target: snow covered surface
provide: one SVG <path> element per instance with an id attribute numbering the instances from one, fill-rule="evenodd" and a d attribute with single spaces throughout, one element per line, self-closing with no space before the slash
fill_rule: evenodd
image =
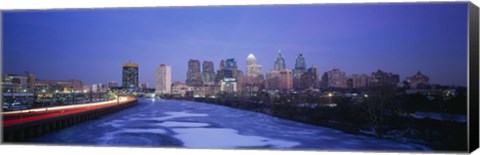
<path id="1" fill-rule="evenodd" d="M 145 100 L 140 100 L 138 106 L 105 116 L 99 119 L 86 122 L 33 139 L 31 143 L 66 144 L 116 146 L 146 146 L 169 147 L 208 148 L 252 148 L 320 150 L 431 150 L 427 147 L 415 144 L 410 144 L 358 135 L 347 134 L 335 129 L 310 125 L 281 119 L 263 114 L 203 103 L 184 101 L 163 100 L 159 101 Z"/>
<path id="2" fill-rule="evenodd" d="M 184 142 L 184 146 L 188 147 L 197 148 L 225 148 L 248 147 L 263 147 L 270 146 L 274 148 L 289 148 L 300 144 L 301 143 L 279 140 L 275 140 L 257 136 L 250 136 L 240 135 L 237 131 L 232 129 L 212 128 L 188 128 L 184 129 L 180 128 L 181 129 L 173 129 L 174 132 L 179 134 L 173 136 Z"/>

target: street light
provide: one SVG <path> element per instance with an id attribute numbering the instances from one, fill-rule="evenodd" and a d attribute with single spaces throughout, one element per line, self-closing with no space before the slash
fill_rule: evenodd
<path id="1" fill-rule="evenodd" d="M 333 93 L 328 93 L 329 101 L 330 105 L 331 104 L 333 95 Z"/>

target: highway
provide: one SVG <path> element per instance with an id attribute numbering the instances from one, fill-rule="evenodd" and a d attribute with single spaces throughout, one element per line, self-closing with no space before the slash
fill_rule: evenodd
<path id="1" fill-rule="evenodd" d="M 39 108 L 24 110 L 12 111 L 6 112 L 2 112 L 3 119 L 2 124 L 5 127 L 18 124 L 37 121 L 47 119 L 68 115 L 73 114 L 99 109 L 110 107 L 119 104 L 123 104 L 136 99 L 131 97 L 122 97 L 122 96 L 117 99 L 107 101 L 92 103 L 73 105 L 59 106 L 55 107 Z"/>

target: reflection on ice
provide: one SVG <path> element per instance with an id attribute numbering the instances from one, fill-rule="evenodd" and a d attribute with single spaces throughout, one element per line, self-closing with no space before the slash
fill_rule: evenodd
<path id="1" fill-rule="evenodd" d="M 183 111 L 179 112 L 164 112 L 169 116 L 160 117 L 156 117 L 145 119 L 148 120 L 163 121 L 171 119 L 186 117 L 204 117 L 209 115 L 207 114 L 194 113 L 190 113 Z"/>
<path id="2" fill-rule="evenodd" d="M 154 125 L 157 125 L 165 127 L 205 127 L 209 125 L 208 123 L 201 123 L 185 122 L 170 121 L 166 121 L 161 123 L 157 123 Z"/>
<path id="3" fill-rule="evenodd" d="M 179 134 L 174 136 L 175 137 L 183 142 L 185 147 L 200 148 L 226 148 L 249 147 L 267 147 L 267 146 L 275 148 L 289 148 L 300 144 L 297 142 L 278 140 L 274 140 L 267 138 L 256 136 L 248 136 L 240 135 L 237 131 L 232 129 L 212 128 L 180 128 L 178 129 L 173 129 L 174 133 L 175 132 Z"/>

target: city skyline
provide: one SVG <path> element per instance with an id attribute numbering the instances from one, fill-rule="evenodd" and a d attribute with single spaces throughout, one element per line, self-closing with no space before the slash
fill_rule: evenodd
<path id="1" fill-rule="evenodd" d="M 258 64 L 263 66 L 262 74 L 274 69 L 274 61 L 280 48 L 285 59 L 286 68 L 295 70 L 295 62 L 298 55 L 302 53 L 308 68 L 314 65 L 318 67 L 320 77 L 324 72 L 337 68 L 349 74 L 369 74 L 379 69 L 388 72 L 399 74 L 401 81 L 419 71 L 431 77 L 431 83 L 466 86 L 466 20 L 464 16 L 467 3 L 459 3 L 455 5 L 431 4 L 369 5 L 267 6 L 245 6 L 218 8 L 208 7 L 84 10 L 34 11 L 4 12 L 4 73 L 22 73 L 27 70 L 35 74 L 38 79 L 78 79 L 87 84 L 112 81 L 121 82 L 121 64 L 130 60 L 139 65 L 139 83 L 146 82 L 152 87 L 155 80 L 155 68 L 161 63 L 172 67 L 172 82 L 177 81 L 185 82 L 189 59 L 197 59 L 201 61 L 212 61 L 216 72 L 221 59 L 235 58 L 239 69 L 246 73 L 246 59 L 249 53 L 253 53 Z M 275 13 L 292 12 L 279 17 Z M 377 14 L 371 9 L 377 9 L 385 14 Z M 424 13 L 411 19 L 413 13 Z M 224 16 L 218 16 L 218 12 L 225 12 Z M 445 29 L 455 31 L 446 33 Z M 128 22 L 139 23 L 139 26 Z M 458 24 L 447 24 L 451 22 Z"/>

